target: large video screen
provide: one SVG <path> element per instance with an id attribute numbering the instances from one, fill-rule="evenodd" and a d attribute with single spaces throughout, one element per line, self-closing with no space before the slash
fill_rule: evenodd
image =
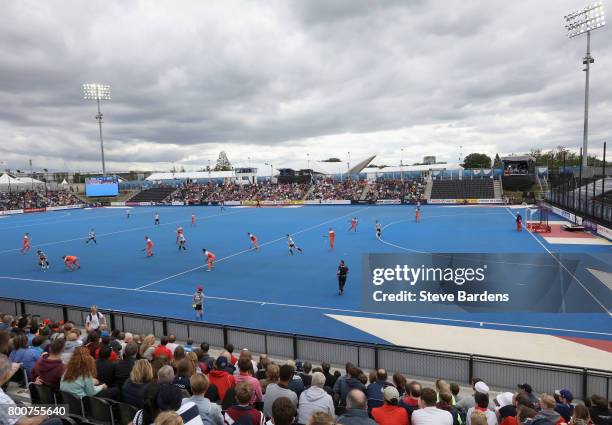
<path id="1" fill-rule="evenodd" d="M 95 177 L 87 178 L 85 182 L 86 196 L 90 197 L 109 196 L 117 196 L 119 192 L 118 180 L 116 176 L 103 176 L 101 177 Z"/>

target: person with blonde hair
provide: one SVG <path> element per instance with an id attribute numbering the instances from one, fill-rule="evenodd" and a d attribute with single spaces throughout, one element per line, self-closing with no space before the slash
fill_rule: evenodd
<path id="1" fill-rule="evenodd" d="M 145 359 L 140 359 L 135 362 L 129 377 L 122 386 L 122 401 L 139 408 L 143 409 L 146 389 L 148 385 L 153 379 L 153 372 L 152 367 L 149 361 Z"/>
<path id="2" fill-rule="evenodd" d="M 474 412 L 473 410 L 470 416 L 470 423 L 473 425 L 486 425 L 488 424 L 487 419 L 487 417 L 484 412 L 475 410 Z"/>
<path id="3" fill-rule="evenodd" d="M 265 378 L 260 380 L 260 382 L 262 389 L 262 391 L 265 395 L 266 388 L 269 384 L 278 383 L 279 377 L 280 367 L 276 364 L 271 363 L 266 367 L 265 374 Z"/>
<path id="4" fill-rule="evenodd" d="M 139 357 L 152 361 L 153 357 L 153 353 L 155 350 L 155 336 L 149 333 L 143 340 L 140 346 L 139 353 Z"/>
<path id="5" fill-rule="evenodd" d="M 588 425 L 593 424 L 590 414 L 589 409 L 585 405 L 581 404 L 577 404 L 573 409 L 573 413 L 569 422 L 569 425 Z"/>
<path id="6" fill-rule="evenodd" d="M 184 422 L 180 415 L 173 411 L 166 411 L 161 413 L 157 416 L 155 420 L 154 425 L 183 425 Z"/>
<path id="7" fill-rule="evenodd" d="M 60 390 L 68 392 L 81 398 L 85 396 L 92 396 L 105 397 L 113 399 L 117 399 L 119 394 L 119 388 L 108 388 L 106 384 L 100 384 L 96 377 L 96 368 L 95 359 L 90 355 L 89 351 L 85 346 L 76 348 L 67 365 L 60 382 Z"/>
<path id="8" fill-rule="evenodd" d="M 335 419 L 332 415 L 319 411 L 313 413 L 308 419 L 306 425 L 335 425 Z"/>

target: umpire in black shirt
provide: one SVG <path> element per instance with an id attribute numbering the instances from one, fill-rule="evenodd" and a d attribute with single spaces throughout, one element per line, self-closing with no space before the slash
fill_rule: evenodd
<path id="1" fill-rule="evenodd" d="M 349 269 L 345 264 L 344 260 L 341 260 L 338 269 L 337 273 L 339 289 L 339 295 L 342 295 L 344 293 L 344 289 L 346 282 Z"/>

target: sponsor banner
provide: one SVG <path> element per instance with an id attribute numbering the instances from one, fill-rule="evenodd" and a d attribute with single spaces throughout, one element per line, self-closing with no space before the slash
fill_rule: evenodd
<path id="1" fill-rule="evenodd" d="M 503 199 L 479 199 L 469 198 L 467 199 L 431 199 L 427 202 L 430 204 L 469 204 L 473 205 L 478 204 L 503 204 Z"/>
<path id="2" fill-rule="evenodd" d="M 226 206 L 237 206 L 241 205 L 241 203 L 240 201 L 232 200 L 230 201 L 225 201 L 224 204 Z"/>
<path id="3" fill-rule="evenodd" d="M 49 211 L 57 211 L 62 210 L 75 209 L 82 208 L 85 206 L 81 204 L 74 204 L 76 205 L 59 206 L 47 207 L 46 210 Z"/>
<path id="4" fill-rule="evenodd" d="M 137 202 L 133 202 L 129 201 L 124 203 L 126 207 L 127 206 L 137 206 L 140 204 Z"/>
<path id="5" fill-rule="evenodd" d="M 46 210 L 46 208 L 27 208 L 22 211 L 25 213 L 32 213 L 45 212 Z"/>
<path id="6" fill-rule="evenodd" d="M 137 205 L 140 206 L 152 206 L 156 204 L 153 202 L 138 202 Z"/>
<path id="7" fill-rule="evenodd" d="M 566 219 L 571 222 L 574 223 L 576 219 L 575 215 L 569 212 L 555 206 L 551 206 L 551 211 L 555 214 Z"/>
<path id="8" fill-rule="evenodd" d="M 453 204 L 457 203 L 457 200 L 455 199 L 430 199 L 429 202 L 429 204 Z"/>
<path id="9" fill-rule="evenodd" d="M 19 210 L 8 210 L 0 211 L 0 215 L 8 215 L 21 214 L 25 211 L 21 209 L 17 209 Z"/>
<path id="10" fill-rule="evenodd" d="M 361 308 L 368 311 L 392 314 L 416 314 L 439 313 L 447 314 L 532 312 L 545 313 L 601 313 L 601 306 L 590 297 L 578 297 L 570 295 L 583 290 L 580 283 L 574 279 L 568 279 L 568 273 L 572 274 L 594 265 L 592 255 L 577 253 L 561 253 L 553 257 L 546 253 L 510 254 L 423 253 L 419 254 L 363 254 L 361 260 Z M 587 274 L 580 277 L 587 286 L 598 284 L 597 277 Z M 605 263 L 612 264 L 612 254 L 601 254 L 606 257 L 598 259 L 597 264 Z"/>
<path id="11" fill-rule="evenodd" d="M 380 200 L 377 200 L 376 203 L 378 205 L 394 205 L 401 204 L 401 200 L 399 199 L 384 199 Z"/>
<path id="12" fill-rule="evenodd" d="M 478 199 L 476 203 L 481 204 L 502 204 L 504 203 L 502 199 Z"/>
<path id="13" fill-rule="evenodd" d="M 609 228 L 601 225 L 597 225 L 597 234 L 598 234 L 609 240 L 612 240 L 612 229 Z"/>
<path id="14" fill-rule="evenodd" d="M 124 206 L 127 204 L 124 202 L 111 202 L 110 205 L 113 206 Z"/>
<path id="15" fill-rule="evenodd" d="M 176 206 L 184 206 L 185 204 L 185 202 L 181 201 L 173 201 L 172 200 L 171 205 Z"/>
<path id="16" fill-rule="evenodd" d="M 271 206 L 294 205 L 303 205 L 305 201 L 299 200 L 279 200 L 275 201 L 267 200 L 263 200 L 259 202 L 259 205 L 265 206 Z M 242 205 L 249 206 L 254 206 L 258 205 L 257 201 L 250 200 L 246 200 L 241 202 Z M 228 204 L 226 201 L 226 205 L 232 205 Z"/>
<path id="17" fill-rule="evenodd" d="M 336 200 L 330 199 L 326 200 L 320 199 L 322 200 L 308 200 L 304 201 L 305 206 L 306 205 L 350 205 L 352 201 L 348 200 Z"/>

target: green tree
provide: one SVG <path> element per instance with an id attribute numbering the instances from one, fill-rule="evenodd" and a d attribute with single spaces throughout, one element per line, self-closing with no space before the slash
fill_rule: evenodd
<path id="1" fill-rule="evenodd" d="M 482 168 L 491 168 L 491 159 L 488 155 L 481 153 L 471 153 L 464 158 L 464 163 L 462 164 L 463 168 L 467 169 Z"/>
<path id="2" fill-rule="evenodd" d="M 324 160 L 320 161 L 322 162 L 342 162 L 339 158 L 334 157 Z"/>

